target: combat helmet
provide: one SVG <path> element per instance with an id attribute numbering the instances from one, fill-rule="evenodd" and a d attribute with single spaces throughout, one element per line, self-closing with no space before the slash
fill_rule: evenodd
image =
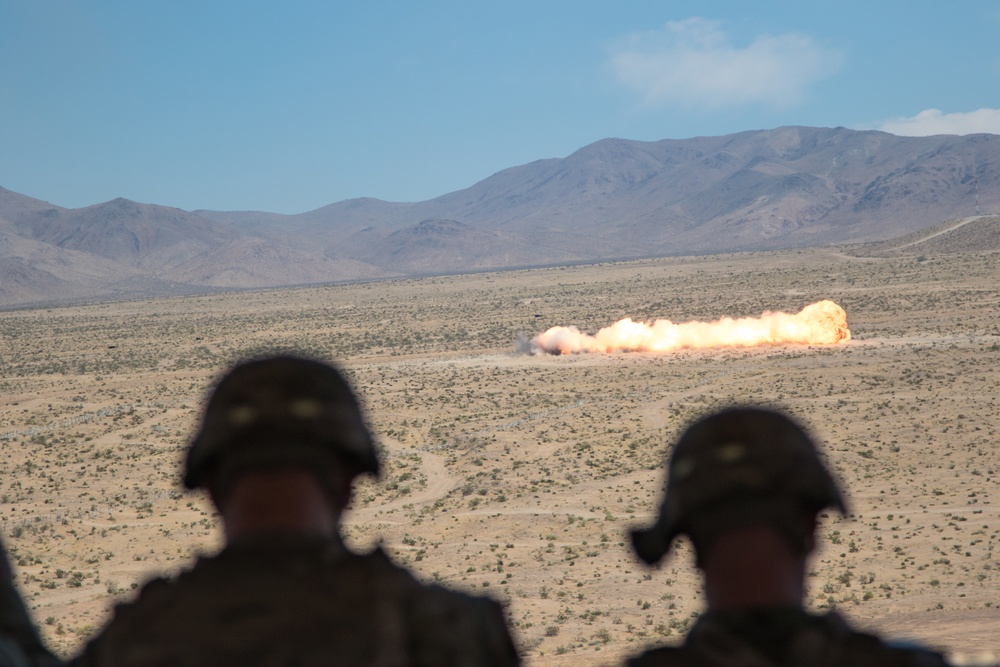
<path id="1" fill-rule="evenodd" d="M 282 355 L 256 359 L 238 364 L 222 377 L 207 403 L 200 427 L 187 452 L 184 483 L 188 489 L 204 486 L 207 476 L 223 464 L 266 465 L 279 462 L 300 461 L 307 463 L 333 459 L 347 462 L 353 472 L 379 474 L 379 461 L 372 437 L 364 421 L 359 404 L 349 385 L 338 370 L 325 362 L 291 355 Z"/>
<path id="2" fill-rule="evenodd" d="M 631 531 L 632 543 L 637 554 L 645 563 L 656 564 L 667 554 L 675 537 L 682 534 L 692 536 L 695 522 L 721 508 L 734 517 L 753 510 L 768 512 L 765 518 L 777 520 L 783 508 L 814 513 L 831 506 L 843 514 L 847 512 L 845 502 L 835 480 L 820 459 L 816 446 L 800 425 L 779 412 L 753 407 L 733 407 L 714 413 L 693 423 L 678 440 L 668 463 L 666 491 L 656 523 L 649 528 Z"/>

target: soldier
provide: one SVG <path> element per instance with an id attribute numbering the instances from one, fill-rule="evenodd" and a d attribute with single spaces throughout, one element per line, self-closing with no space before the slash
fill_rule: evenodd
<path id="1" fill-rule="evenodd" d="M 631 532 L 634 550 L 645 563 L 655 565 L 666 555 L 675 537 L 686 534 L 694 545 L 697 565 L 703 576 L 708 611 L 700 616 L 681 646 L 656 648 L 628 661 L 630 667 L 661 667 L 682 665 L 769 667 L 774 666 L 945 666 L 941 655 L 916 648 L 891 647 L 876 637 L 852 629 L 836 612 L 814 616 L 803 609 L 806 559 L 813 550 L 818 512 L 831 507 L 846 515 L 845 504 L 837 484 L 822 463 L 815 446 L 807 434 L 786 416 L 760 408 L 730 408 L 703 418 L 690 426 L 677 442 L 668 465 L 667 488 L 658 519 L 651 528 Z"/>
<path id="2" fill-rule="evenodd" d="M 54 667 L 60 663 L 44 646 L 15 586 L 11 569 L 2 543 L 0 543 L 0 667 Z"/>
<path id="3" fill-rule="evenodd" d="M 136 600 L 118 607 L 111 621 L 72 664 L 92 666 L 255 665 L 503 666 L 520 664 L 498 603 L 421 583 L 378 550 L 366 555 L 350 552 L 341 540 L 338 523 L 350 499 L 352 480 L 361 473 L 378 474 L 380 461 L 351 388 L 336 369 L 318 361 L 292 356 L 277 356 L 242 363 L 222 378 L 208 402 L 200 428 L 188 450 L 184 483 L 189 489 L 206 488 L 222 519 L 227 544 L 217 556 L 199 558 L 194 567 L 173 579 L 158 579 L 144 586 Z"/>

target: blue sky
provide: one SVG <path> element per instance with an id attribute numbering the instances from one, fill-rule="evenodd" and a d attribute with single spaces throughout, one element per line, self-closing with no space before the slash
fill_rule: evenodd
<path id="1" fill-rule="evenodd" d="M 81 207 L 120 197 L 186 209 L 262 210 L 293 214 L 356 196 L 415 202 L 466 187 L 502 169 L 549 157 L 561 157 L 605 137 L 651 140 L 721 134 L 789 125 L 883 129 L 898 134 L 1000 132 L 1000 3 L 976 0 L 949 3 L 837 0 L 731 2 L 542 0 L 404 2 L 317 0 L 0 0 L 0 186 L 65 207 Z"/>

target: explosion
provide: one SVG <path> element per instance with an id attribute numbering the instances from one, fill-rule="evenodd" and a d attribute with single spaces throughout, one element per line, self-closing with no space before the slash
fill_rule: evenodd
<path id="1" fill-rule="evenodd" d="M 668 320 L 657 320 L 650 325 L 625 318 L 591 336 L 573 327 L 555 326 L 531 339 L 530 350 L 557 354 L 592 352 L 644 351 L 663 352 L 684 348 L 744 347 L 761 345 L 790 344 L 829 345 L 850 341 L 851 333 L 847 326 L 846 312 L 837 304 L 827 299 L 808 305 L 796 314 L 766 311 L 758 318 L 747 317 L 736 319 L 726 317 L 714 322 L 691 322 L 676 324 Z"/>

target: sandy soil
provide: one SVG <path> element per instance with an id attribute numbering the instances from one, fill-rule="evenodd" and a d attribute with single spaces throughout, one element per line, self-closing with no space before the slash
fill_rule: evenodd
<path id="1" fill-rule="evenodd" d="M 965 661 L 984 661 L 998 651 L 1000 560 L 993 557 L 1000 535 L 1000 507 L 991 499 L 997 479 L 1000 376 L 1000 255 L 986 254 L 858 259 L 839 251 L 803 250 L 666 260 L 4 312 L 0 313 L 0 531 L 14 557 L 18 582 L 51 645 L 69 655 L 102 625 L 110 608 L 149 577 L 176 572 L 196 554 L 219 548 L 219 525 L 204 497 L 181 490 L 178 464 L 210 381 L 234 359 L 266 350 L 295 349 L 341 360 L 360 392 L 387 457 L 385 480 L 360 484 L 344 532 L 358 549 L 380 542 L 422 576 L 506 601 L 513 627 L 530 666 L 612 664 L 652 643 L 678 641 L 703 604 L 687 545 L 657 571 L 640 566 L 626 548 L 625 530 L 650 521 L 660 496 L 663 457 L 684 424 L 707 410 L 738 401 L 786 407 L 810 424 L 852 499 L 852 515 L 823 519 L 822 547 L 810 567 L 808 606 L 838 609 L 861 626 L 938 646 Z M 590 333 L 619 319 L 713 320 L 774 310 L 794 311 L 825 297 L 845 307 L 855 340 L 835 347 L 789 346 L 647 354 L 532 356 L 513 354 L 516 336 L 570 323 Z"/>

